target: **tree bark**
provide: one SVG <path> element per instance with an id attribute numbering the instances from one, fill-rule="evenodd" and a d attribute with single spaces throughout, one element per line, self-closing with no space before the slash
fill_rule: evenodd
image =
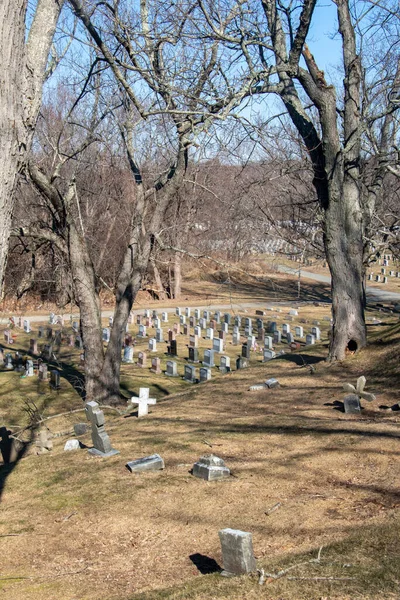
<path id="1" fill-rule="evenodd" d="M 0 61 L 2 68 L 0 91 L 0 135 L 1 139 L 0 152 L 0 289 L 2 293 L 10 232 L 15 190 L 18 175 L 22 168 L 31 145 L 41 101 L 42 89 L 48 56 L 58 19 L 64 0 L 39 0 L 26 43 L 25 39 L 25 16 L 28 0 L 1 0 L 0 5 Z"/>
<path id="2" fill-rule="evenodd" d="M 174 287 L 173 293 L 174 295 L 174 299 L 180 299 L 181 295 L 182 279 L 182 269 L 181 271 L 182 263 L 182 256 L 180 252 L 176 252 L 174 258 L 174 279 L 173 277 Z"/>

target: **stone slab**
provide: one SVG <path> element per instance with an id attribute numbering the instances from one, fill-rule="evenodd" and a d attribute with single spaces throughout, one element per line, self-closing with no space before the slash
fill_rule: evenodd
<path id="1" fill-rule="evenodd" d="M 154 454 L 152 455 L 131 461 L 130 461 L 125 465 L 128 470 L 132 473 L 138 473 L 148 471 L 152 471 L 161 470 L 165 468 L 164 460 L 162 458 L 159 454 Z"/>

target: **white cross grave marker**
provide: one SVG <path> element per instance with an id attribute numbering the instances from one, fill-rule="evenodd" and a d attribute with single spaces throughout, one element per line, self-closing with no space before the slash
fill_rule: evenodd
<path id="1" fill-rule="evenodd" d="M 133 397 L 128 401 L 129 405 L 128 406 L 130 409 L 130 405 L 138 405 L 138 416 L 139 418 L 148 414 L 148 405 L 155 405 L 157 401 L 155 398 L 149 398 L 149 392 L 150 392 L 149 388 L 139 388 L 139 398 Z"/>

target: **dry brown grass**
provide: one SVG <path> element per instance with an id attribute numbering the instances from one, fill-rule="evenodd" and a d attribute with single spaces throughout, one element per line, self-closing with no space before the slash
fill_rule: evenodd
<path id="1" fill-rule="evenodd" d="M 55 438 L 52 454 L 25 457 L 6 479 L 0 523 L 0 542 L 3 547 L 0 583 L 3 593 L 16 600 L 76 600 L 159 599 L 266 598 L 311 599 L 398 598 L 399 538 L 399 413 L 378 408 L 398 402 L 398 360 L 399 326 L 374 329 L 371 348 L 339 365 L 330 366 L 321 360 L 326 351 L 323 345 L 307 350 L 299 361 L 293 355 L 265 364 L 254 362 L 252 368 L 220 377 L 206 384 L 191 387 L 179 380 L 152 378 L 153 388 L 161 399 L 146 419 L 116 417 L 107 412 L 107 428 L 114 445 L 122 454 L 107 460 L 90 457 L 84 449 L 74 453 L 62 452 L 66 437 Z M 259 588 L 255 576 L 226 581 L 217 574 L 201 575 L 190 557 L 199 554 L 221 563 L 218 529 L 232 527 L 252 532 L 258 565 L 270 573 L 316 557 L 319 546 L 323 546 L 321 564 L 308 563 Z M 347 416 L 333 403 L 342 400 L 341 384 L 363 374 L 367 375 L 367 389 L 378 394 L 377 401 L 366 407 L 360 417 Z M 193 478 L 188 471 L 199 456 L 212 452 L 222 457 L 233 472 L 229 482 L 209 483 Z M 15 374 L 2 374 L 5 390 L 1 404 L 7 419 L 19 419 L 23 390 L 30 393 L 28 380 L 21 380 L 15 396 Z M 159 451 L 166 461 L 166 471 L 133 476 L 123 467 L 127 461 Z M 80 401 L 65 384 L 61 394 L 51 398 L 49 413 L 79 406 Z M 53 431 L 65 431 L 84 418 L 83 413 L 48 422 Z M 249 385 L 277 376 L 282 386 L 278 389 L 248 392 Z M 134 388 L 144 384 L 148 372 L 125 368 L 125 376 Z M 294 362 L 316 364 L 314 375 Z M 267 516 L 267 511 L 279 501 L 281 507 Z M 167 396 L 183 389 L 188 393 L 182 396 Z M 324 309 L 309 308 L 310 314 Z M 82 440 L 90 446 L 90 435 Z"/>

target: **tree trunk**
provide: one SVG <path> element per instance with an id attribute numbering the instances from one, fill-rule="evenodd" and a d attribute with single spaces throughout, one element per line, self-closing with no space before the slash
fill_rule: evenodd
<path id="1" fill-rule="evenodd" d="M 155 285 L 155 286 L 159 300 L 165 300 L 167 296 L 166 297 L 166 292 L 163 285 L 158 267 L 156 265 L 154 256 L 152 255 L 150 258 L 151 267 L 152 267 Z"/>
<path id="2" fill-rule="evenodd" d="M 174 258 L 174 289 L 173 293 L 174 295 L 174 299 L 181 299 L 182 273 L 182 256 L 180 252 L 176 252 Z"/>
<path id="3" fill-rule="evenodd" d="M 93 266 L 84 237 L 79 234 L 74 222 L 69 225 L 69 252 L 73 282 L 77 301 L 80 311 L 81 332 L 85 357 L 85 391 L 86 401 L 98 401 L 98 383 L 101 377 L 104 357 L 100 303 L 97 291 L 94 270 Z"/>
<path id="4" fill-rule="evenodd" d="M 362 348 L 366 345 L 366 331 L 364 315 L 364 301 L 365 297 L 364 280 L 363 249 L 363 226 L 359 195 L 359 191 L 354 185 L 350 185 L 345 181 L 341 190 L 336 193 L 332 191 L 328 209 L 325 214 L 325 225 L 324 240 L 326 255 L 331 274 L 332 307 L 333 327 L 328 359 L 332 361 L 344 359 L 347 351 L 355 352 Z"/>
<path id="5" fill-rule="evenodd" d="M 0 96 L 0 135 L 1 139 L 0 152 L 0 292 L 2 293 L 5 268 L 7 257 L 15 190 L 18 175 L 22 168 L 31 144 L 41 103 L 42 89 L 48 56 L 58 19 L 64 0 L 38 0 L 26 43 L 25 16 L 28 0 L 1 0 L 0 5 L 0 55 L 1 73 Z"/>
<path id="6" fill-rule="evenodd" d="M 25 140 L 23 122 L 23 102 L 22 97 L 24 65 L 25 10 L 26 6 L 26 0 L 4 0 L 0 4 L 0 59 L 2 71 L 0 90 L 0 134 L 1 138 L 0 153 L 0 289 L 2 290 L 6 263 L 13 205 L 14 192 L 21 154 Z"/>

